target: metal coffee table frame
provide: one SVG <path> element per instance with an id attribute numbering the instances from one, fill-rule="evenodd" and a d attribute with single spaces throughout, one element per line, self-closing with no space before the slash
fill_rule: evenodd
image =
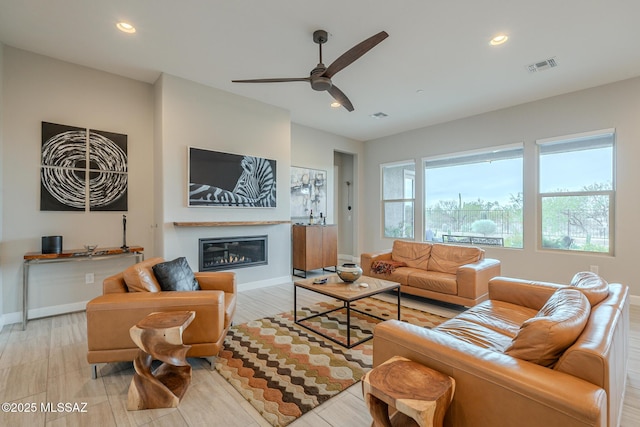
<path id="1" fill-rule="evenodd" d="M 361 288 L 363 293 L 347 298 L 328 290 L 323 289 L 321 284 L 317 285 L 313 288 L 294 282 L 294 323 L 299 325 L 337 344 L 350 349 L 373 338 L 373 334 L 362 339 L 354 343 L 351 343 L 351 312 L 353 311 L 382 321 L 389 320 L 351 307 L 351 303 L 363 299 L 391 290 L 395 289 L 397 293 L 397 319 L 401 321 L 401 295 L 399 283 L 381 289 L 377 289 L 370 291 L 366 288 Z M 297 312 L 297 290 L 299 287 L 337 299 L 343 303 L 342 305 L 326 311 L 308 316 L 298 319 Z M 307 320 L 327 315 L 333 312 L 342 310 L 346 308 L 347 326 L 347 332 L 346 343 L 327 335 L 320 331 L 302 323 Z M 344 284 L 341 286 L 357 286 L 357 284 Z M 366 281 L 369 277 L 363 277 L 359 281 Z"/>

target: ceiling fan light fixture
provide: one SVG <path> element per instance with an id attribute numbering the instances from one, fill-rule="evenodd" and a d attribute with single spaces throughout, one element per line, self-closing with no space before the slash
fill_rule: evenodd
<path id="1" fill-rule="evenodd" d="M 310 81 L 311 85 L 312 88 L 317 91 L 325 91 L 329 90 L 332 86 L 332 82 L 331 82 L 330 78 L 325 77 L 321 76 L 312 76 Z"/>
<path id="2" fill-rule="evenodd" d="M 333 102 L 329 105 L 333 108 L 339 108 L 343 105 L 341 103 L 337 102 Z"/>
<path id="3" fill-rule="evenodd" d="M 127 22 L 123 21 L 121 21 L 116 24 L 116 28 L 122 32 L 129 34 L 132 34 L 136 32 L 136 28 L 131 24 Z"/>
<path id="4" fill-rule="evenodd" d="M 504 44 L 508 39 L 509 38 L 506 34 L 502 34 L 502 33 L 495 36 L 490 40 L 489 44 L 493 46 L 496 46 Z"/>

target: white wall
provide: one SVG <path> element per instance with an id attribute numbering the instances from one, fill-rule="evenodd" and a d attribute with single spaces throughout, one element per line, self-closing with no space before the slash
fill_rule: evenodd
<path id="1" fill-rule="evenodd" d="M 345 229 L 355 229 L 353 241 L 348 247 L 354 252 L 343 255 L 360 255 L 359 244 L 360 239 L 359 224 L 362 224 L 360 216 L 360 208 L 364 193 L 358 190 L 362 188 L 362 172 L 361 161 L 364 151 L 364 142 L 354 140 L 296 124 L 291 124 L 292 141 L 291 148 L 293 166 L 327 170 L 327 187 L 329 191 L 327 205 L 327 224 L 338 223 L 342 235 Z M 334 169 L 335 159 L 334 152 L 350 154 L 354 157 L 354 170 L 351 170 L 351 164 L 347 170 L 348 176 L 353 176 L 352 191 L 353 208 L 350 224 L 344 224 L 345 218 L 335 205 L 334 191 L 345 192 L 338 195 L 339 198 L 346 197 L 346 186 L 336 181 Z M 343 235 L 338 238 L 343 239 Z"/>
<path id="2" fill-rule="evenodd" d="M 365 143 L 365 179 L 367 185 L 364 209 L 368 212 L 362 229 L 372 231 L 365 234 L 366 251 L 380 250 L 391 247 L 393 240 L 381 238 L 380 164 L 398 160 L 415 159 L 418 170 L 422 157 L 519 142 L 525 143 L 524 186 L 524 206 L 525 236 L 524 249 L 486 248 L 487 256 L 502 260 L 502 275 L 567 283 L 576 271 L 589 270 L 590 265 L 598 265 L 600 274 L 609 282 L 621 282 L 629 285 L 633 295 L 640 295 L 640 285 L 637 281 L 635 269 L 638 257 L 640 199 L 637 190 L 640 174 L 638 163 L 640 156 L 640 77 L 624 81 L 542 100 L 451 122 L 420 129 Z M 549 252 L 537 250 L 536 223 L 536 178 L 537 164 L 535 139 L 557 136 L 607 128 L 616 128 L 617 156 L 617 180 L 615 230 L 615 256 Z M 422 174 L 417 173 L 417 196 L 423 193 Z M 423 215 L 418 207 L 417 218 Z"/>
<path id="3" fill-rule="evenodd" d="M 174 227 L 173 221 L 239 221 L 290 220 L 290 199 L 287 185 L 291 161 L 291 141 L 289 113 L 285 110 L 172 76 L 164 74 L 156 84 L 156 91 L 161 93 L 156 119 L 161 130 L 156 143 L 160 144 L 161 158 L 159 165 L 161 190 L 157 191 L 162 197 L 161 229 L 163 234 L 162 255 L 168 259 L 185 255 L 194 271 L 198 268 L 198 238 L 256 235 L 269 235 L 269 265 L 234 270 L 241 290 L 253 285 L 280 283 L 290 277 L 291 229 L 289 224 L 233 227 Z M 276 160 L 277 188 L 277 206 L 272 208 L 206 207 L 187 207 L 187 152 L 189 146 L 236 154 L 257 156 Z"/>
<path id="4" fill-rule="evenodd" d="M 2 195 L 2 243 L 0 249 L 4 316 L 7 324 L 18 320 L 22 309 L 22 263 L 25 252 L 41 251 L 41 235 L 62 235 L 65 249 L 82 248 L 84 244 L 97 244 L 103 247 L 122 246 L 122 212 L 41 212 L 39 204 L 40 192 L 40 169 L 41 121 L 110 131 L 128 135 L 129 181 L 127 223 L 127 243 L 141 245 L 151 251 L 153 247 L 153 101 L 153 87 L 147 84 L 5 46 L 3 54 L 2 97 L 3 124 L 2 129 L 2 180 L 4 184 Z M 133 260 L 103 261 L 36 265 L 32 267 L 29 299 L 30 317 L 55 314 L 57 307 L 82 309 L 86 301 L 102 293 L 102 279 Z M 95 284 L 85 284 L 86 272 L 95 273 Z"/>

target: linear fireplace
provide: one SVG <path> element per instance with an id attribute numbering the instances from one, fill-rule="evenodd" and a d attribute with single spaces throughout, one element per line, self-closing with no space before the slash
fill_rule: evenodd
<path id="1" fill-rule="evenodd" d="M 238 268 L 261 265 L 264 265 L 268 263 L 267 249 L 268 235 L 260 236 L 227 237 L 217 238 L 203 238 L 199 239 L 199 271 L 212 271 Z"/>

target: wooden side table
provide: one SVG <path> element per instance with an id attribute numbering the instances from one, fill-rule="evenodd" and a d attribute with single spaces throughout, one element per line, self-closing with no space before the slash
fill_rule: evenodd
<path id="1" fill-rule="evenodd" d="M 387 427 L 409 426 L 432 427 L 441 427 L 446 412 L 453 397 L 455 386 L 454 379 L 439 372 L 400 356 L 395 356 L 367 373 L 364 378 L 362 384 L 365 401 L 373 418 L 372 427 L 382 426 Z M 390 419 L 388 411 L 389 405 L 396 407 L 397 411 Z"/>
<path id="2" fill-rule="evenodd" d="M 179 311 L 175 312 L 161 312 L 151 313 L 130 329 L 130 337 L 140 349 L 134 361 L 135 373 L 128 390 L 127 409 L 133 410 L 177 407 L 185 393 L 191 381 L 191 367 L 186 360 L 186 353 L 192 346 L 183 344 L 182 334 L 195 317 L 195 311 Z M 163 362 L 152 374 L 151 370 L 151 364 L 154 358 Z"/>

